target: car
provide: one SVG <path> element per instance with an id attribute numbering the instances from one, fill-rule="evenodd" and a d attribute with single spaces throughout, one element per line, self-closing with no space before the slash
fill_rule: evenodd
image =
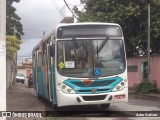
<path id="1" fill-rule="evenodd" d="M 19 73 L 17 73 L 16 78 L 16 82 L 19 83 L 20 82 L 24 84 L 25 78 L 25 76 L 23 74 Z"/>
<path id="2" fill-rule="evenodd" d="M 32 72 L 28 77 L 28 86 L 29 88 L 32 84 L 33 86 L 33 83 Z"/>

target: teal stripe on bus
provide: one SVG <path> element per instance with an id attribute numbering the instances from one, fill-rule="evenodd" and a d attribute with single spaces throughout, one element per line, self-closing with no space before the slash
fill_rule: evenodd
<path id="1" fill-rule="evenodd" d="M 63 82 L 65 84 L 73 89 L 78 94 L 93 94 L 92 91 L 94 89 L 95 89 L 98 91 L 95 93 L 99 94 L 97 93 L 102 93 L 111 92 L 115 86 L 123 80 L 121 77 L 110 77 L 112 78 L 108 78 L 98 79 L 91 82 L 90 85 L 85 85 L 85 82 L 84 84 L 83 80 L 72 79 L 68 79 Z M 100 85 L 99 84 L 100 82 L 103 83 L 100 87 Z M 105 81 L 106 83 L 105 85 L 104 83 Z M 93 85 L 94 83 L 94 87 Z M 112 82 L 109 82 L 110 81 Z"/>
<path id="2" fill-rule="evenodd" d="M 42 68 L 41 67 L 37 67 L 38 73 L 38 95 L 43 96 L 44 95 L 43 84 L 43 77 Z"/>
<path id="3" fill-rule="evenodd" d="M 55 74 L 54 65 L 51 65 L 51 81 L 52 79 L 51 83 L 52 85 L 50 86 L 52 86 L 51 90 L 52 94 L 52 104 L 57 104 L 56 97 L 56 93 L 55 88 L 56 90 L 55 85 Z"/>

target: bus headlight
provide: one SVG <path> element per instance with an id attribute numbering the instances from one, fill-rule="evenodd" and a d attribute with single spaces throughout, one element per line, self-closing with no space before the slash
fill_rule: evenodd
<path id="1" fill-rule="evenodd" d="M 66 85 L 62 85 L 62 89 L 65 89 L 66 87 Z"/>
<path id="2" fill-rule="evenodd" d="M 116 85 L 112 91 L 114 92 L 123 90 L 126 86 L 126 82 L 128 81 L 123 80 L 125 81 L 122 81 L 118 84 Z"/>
<path id="3" fill-rule="evenodd" d="M 75 92 L 73 89 L 66 85 L 62 83 L 59 83 L 57 84 L 60 89 L 63 93 L 70 94 L 74 94 Z"/>
<path id="4" fill-rule="evenodd" d="M 67 92 L 70 93 L 73 91 L 71 89 L 67 89 Z"/>

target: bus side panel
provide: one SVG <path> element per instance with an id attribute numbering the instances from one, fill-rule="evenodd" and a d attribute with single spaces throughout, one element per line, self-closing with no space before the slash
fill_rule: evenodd
<path id="1" fill-rule="evenodd" d="M 52 103 L 53 105 L 57 104 L 56 97 L 55 84 L 55 74 L 54 65 L 51 65 L 51 91 Z"/>
<path id="2" fill-rule="evenodd" d="M 43 88 L 43 79 L 42 68 L 40 67 L 36 68 L 38 69 L 38 95 L 43 96 L 44 95 Z"/>
<path id="3" fill-rule="evenodd" d="M 47 70 L 47 66 L 42 66 L 43 82 L 43 94 L 44 92 L 43 96 L 47 99 L 49 99 L 48 86 L 48 81 Z"/>

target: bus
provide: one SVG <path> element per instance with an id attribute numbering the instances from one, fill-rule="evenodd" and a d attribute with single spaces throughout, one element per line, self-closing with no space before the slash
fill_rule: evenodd
<path id="1" fill-rule="evenodd" d="M 48 35 L 43 38 L 34 48 L 32 52 L 33 66 L 33 77 L 35 89 L 38 97 L 42 97 L 50 101 L 55 108 L 66 106 L 87 105 L 100 105 L 103 109 L 107 109 L 111 103 L 122 102 L 128 102 L 128 87 L 127 70 L 127 66 L 124 40 L 123 33 L 121 28 L 119 24 L 113 23 L 70 23 L 68 24 L 61 24 L 57 25 L 55 29 Z"/>

